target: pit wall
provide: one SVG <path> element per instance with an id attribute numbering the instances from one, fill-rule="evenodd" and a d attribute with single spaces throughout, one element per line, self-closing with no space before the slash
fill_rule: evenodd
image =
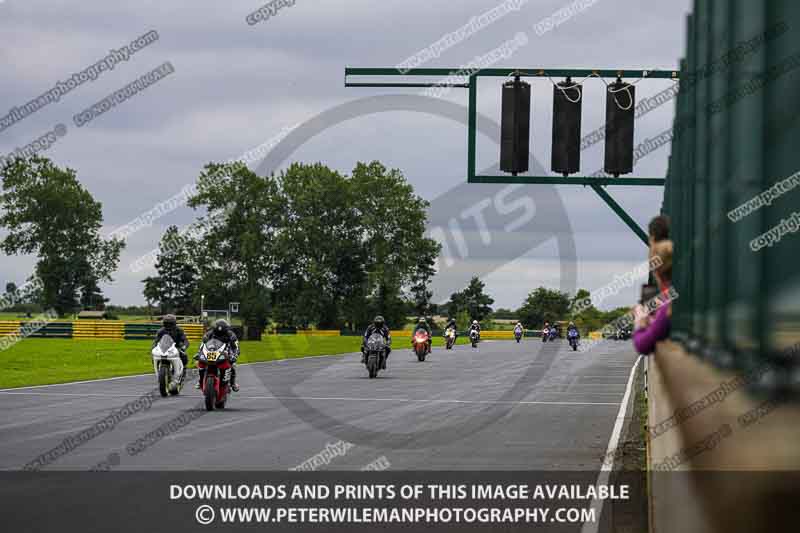
<path id="1" fill-rule="evenodd" d="M 795 522 L 792 529 L 776 529 L 792 511 L 786 504 L 794 505 L 799 492 L 788 477 L 776 472 L 800 470 L 800 405 L 788 403 L 778 403 L 753 394 L 746 384 L 751 376 L 719 369 L 686 352 L 675 342 L 661 342 L 655 354 L 648 358 L 647 365 L 649 454 L 648 463 L 651 487 L 651 531 L 657 533 L 687 532 L 700 533 L 720 533 L 789 530 L 800 528 Z"/>

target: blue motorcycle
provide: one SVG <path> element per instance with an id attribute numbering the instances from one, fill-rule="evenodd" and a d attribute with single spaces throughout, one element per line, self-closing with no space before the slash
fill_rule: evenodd
<path id="1" fill-rule="evenodd" d="M 570 329 L 568 332 L 568 341 L 570 345 L 573 349 L 573 351 L 577 351 L 578 344 L 579 340 L 579 335 L 577 329 Z"/>

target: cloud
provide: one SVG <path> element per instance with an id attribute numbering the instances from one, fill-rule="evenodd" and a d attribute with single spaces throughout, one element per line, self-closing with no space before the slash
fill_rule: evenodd
<path id="1" fill-rule="evenodd" d="M 161 39 L 97 80 L 83 86 L 0 134 L 0 154 L 15 149 L 166 61 L 174 64 L 176 73 L 80 129 L 75 128 L 47 152 L 58 164 L 75 168 L 80 179 L 102 204 L 107 228 L 126 223 L 193 181 L 207 161 L 228 159 L 268 140 L 277 132 L 332 107 L 366 95 L 399 92 L 343 88 L 344 66 L 392 66 L 462 25 L 501 0 L 446 2 L 406 0 L 319 2 L 297 0 L 296 5 L 253 27 L 244 18 L 266 1 L 224 3 L 181 0 L 116 3 L 99 1 L 9 0 L 1 5 L 0 30 L 4 36 L 0 61 L 7 83 L 0 85 L 0 99 L 8 107 L 29 100 L 69 74 L 85 68 L 115 48 L 154 28 Z M 674 67 L 683 52 L 684 17 L 689 7 L 688 0 L 643 5 L 635 0 L 603 1 L 539 38 L 531 26 L 569 2 L 560 0 L 527 3 L 516 15 L 503 19 L 448 50 L 426 67 L 456 67 L 497 47 L 520 31 L 528 31 L 531 43 L 497 66 Z M 421 114 L 395 113 L 364 117 L 336 127 L 315 138 L 292 156 L 301 160 L 327 162 L 346 172 L 359 160 L 379 159 L 402 170 L 420 193 L 431 199 L 465 181 L 466 135 L 462 126 Z M 644 256 L 643 246 L 590 189 L 559 187 L 578 248 L 578 285 L 590 287 L 595 279 L 618 269 L 621 257 L 635 265 Z M 105 289 L 115 303 L 132 304 L 142 302 L 140 279 L 125 272 L 125 262 L 156 246 L 163 226 L 155 226 L 130 238 L 115 284 Z M 551 92 L 549 81 L 534 81 L 533 147 L 536 157 L 547 166 L 549 159 Z M 660 207 L 662 190 L 652 189 L 610 190 L 642 226 Z M 588 80 L 582 128 L 587 131 L 603 124 L 604 105 L 601 82 Z M 643 117 L 637 127 L 637 140 L 652 136 L 670 125 L 672 106 Z M 34 258 L 2 258 L 0 280 L 24 281 L 34 264 Z M 481 81 L 479 110 L 499 119 L 499 81 Z M 665 173 L 668 148 L 639 163 L 636 175 L 659 176 Z M 514 266 L 507 266 L 487 278 L 489 290 L 505 291 L 518 274 Z M 488 139 L 480 138 L 479 167 L 497 163 L 497 146 Z M 602 165 L 602 146 L 584 152 L 583 167 L 589 173 Z M 191 221 L 193 211 L 183 207 L 162 222 L 181 225 Z M 553 279 L 542 262 L 525 283 Z M 663 90 L 664 82 L 640 84 L 640 97 Z M 496 298 L 504 306 L 517 305 L 518 294 Z M 455 90 L 447 99 L 464 104 L 467 93 Z M 557 261 L 557 251 L 551 250 L 536 261 Z M 618 25 L 619 13 L 625 13 L 628 24 Z"/>

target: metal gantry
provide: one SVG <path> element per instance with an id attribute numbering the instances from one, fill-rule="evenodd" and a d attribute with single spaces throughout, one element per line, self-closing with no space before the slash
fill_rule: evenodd
<path id="1" fill-rule="evenodd" d="M 482 69 L 468 74 L 459 74 L 460 69 L 442 68 L 417 68 L 406 70 L 395 68 L 363 68 L 345 67 L 345 87 L 370 88 L 462 88 L 468 90 L 467 183 L 571 185 L 590 186 L 604 201 L 643 242 L 648 243 L 647 235 L 603 187 L 612 186 L 664 186 L 665 178 L 627 177 L 590 177 L 507 175 L 476 175 L 477 111 L 478 77 L 501 77 L 518 76 L 522 78 L 589 78 L 594 77 L 606 79 L 660 79 L 679 80 L 679 72 L 674 70 L 588 69 L 519 69 L 497 68 Z M 349 82 L 349 76 L 384 77 L 414 77 L 467 78 L 468 83 L 418 82 Z"/>

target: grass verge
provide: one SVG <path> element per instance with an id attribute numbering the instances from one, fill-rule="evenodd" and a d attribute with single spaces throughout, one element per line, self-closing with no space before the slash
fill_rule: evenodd
<path id="1" fill-rule="evenodd" d="M 0 353 L 0 360 L 3 364 L 0 373 L 0 389 L 52 384 L 143 374 L 152 371 L 152 360 L 150 354 L 151 341 L 138 341 L 54 339 L 27 338 Z M 296 335 L 265 336 L 261 342 L 242 342 L 239 363 L 249 363 L 324 355 L 333 355 L 360 351 L 361 337 L 319 337 Z M 393 343 L 394 349 L 409 349 L 410 341 L 405 338 L 396 338 Z M 434 346 L 441 346 L 443 341 L 439 338 L 434 338 Z M 190 348 L 190 354 L 195 353 L 197 347 L 194 342 Z M 468 339 L 460 338 L 459 344 L 465 343 Z"/>

